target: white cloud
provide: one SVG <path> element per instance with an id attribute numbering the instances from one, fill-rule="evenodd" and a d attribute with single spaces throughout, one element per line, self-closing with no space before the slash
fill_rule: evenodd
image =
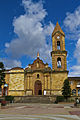
<path id="1" fill-rule="evenodd" d="M 66 15 L 66 19 L 65 17 L 64 23 L 65 27 L 68 27 L 70 31 L 74 32 L 76 29 L 77 31 L 80 26 L 80 6 L 73 12 L 75 13 L 69 13 L 69 11 Z"/>
<path id="2" fill-rule="evenodd" d="M 19 17 L 14 19 L 13 24 L 14 28 L 14 32 L 16 33 L 18 37 L 17 39 L 13 39 L 10 43 L 6 43 L 9 45 L 7 46 L 6 47 L 6 53 L 11 55 L 12 57 L 16 58 L 16 57 L 18 58 L 24 55 L 30 56 L 34 58 L 37 54 L 38 50 L 40 53 L 41 57 L 42 57 L 45 58 L 43 57 L 49 58 L 49 59 L 46 60 L 50 60 L 50 59 L 49 56 L 51 49 L 51 44 L 50 42 L 52 41 L 49 41 L 50 44 L 48 44 L 47 45 L 46 40 L 49 35 L 51 36 L 51 34 L 54 28 L 54 26 L 50 21 L 48 25 L 44 24 L 44 18 L 46 17 L 47 13 L 45 9 L 43 7 L 43 3 L 40 1 L 36 3 L 35 3 L 30 0 L 23 0 L 22 2 L 25 9 L 25 13 L 24 15 L 20 15 Z"/>
<path id="3" fill-rule="evenodd" d="M 66 17 L 63 23 L 64 23 L 64 26 L 67 33 L 67 38 L 71 40 L 78 40 L 80 37 L 80 6 L 76 9 L 75 10 L 73 13 L 69 13 L 69 11 L 66 15 Z"/>
<path id="4" fill-rule="evenodd" d="M 21 62 L 17 60 L 15 60 L 4 58 L 0 58 L 0 61 L 3 62 L 4 65 L 6 69 L 10 69 L 14 67 L 22 67 Z"/>
<path id="5" fill-rule="evenodd" d="M 75 65 L 70 68 L 71 72 L 70 72 L 69 76 L 74 76 L 78 77 L 79 76 L 80 78 L 80 65 Z"/>
<path id="6" fill-rule="evenodd" d="M 76 46 L 76 48 L 74 52 L 74 58 L 76 58 L 77 62 L 76 64 L 71 67 L 70 66 L 70 71 L 71 71 L 69 75 L 72 76 L 80 76 L 80 39 L 78 39 Z"/>
<path id="7" fill-rule="evenodd" d="M 5 47 L 8 48 L 9 47 L 9 43 L 5 43 Z"/>
<path id="8" fill-rule="evenodd" d="M 78 39 L 76 46 L 75 52 L 74 53 L 74 57 L 77 58 L 77 61 L 80 65 L 80 39 Z"/>
<path id="9" fill-rule="evenodd" d="M 80 76 L 80 51 L 79 53 L 80 49 L 80 6 L 72 13 L 68 13 L 67 12 L 66 17 L 64 21 L 64 25 L 66 29 L 67 34 L 67 38 L 73 40 L 77 40 L 76 46 L 75 49 L 73 56 L 75 59 L 76 57 L 77 63 L 74 64 L 70 69 L 71 71 L 69 75 L 72 76 L 70 75 L 75 76 Z"/>

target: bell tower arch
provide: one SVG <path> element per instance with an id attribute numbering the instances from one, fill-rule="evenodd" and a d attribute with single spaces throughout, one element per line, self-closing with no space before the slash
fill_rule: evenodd
<path id="1" fill-rule="evenodd" d="M 57 21 L 56 26 L 57 27 L 55 27 L 53 32 L 52 35 L 52 50 L 51 54 L 52 58 L 52 67 L 53 71 L 66 71 L 67 69 L 67 65 L 66 61 L 67 51 L 65 49 L 65 35 L 60 26 Z"/>

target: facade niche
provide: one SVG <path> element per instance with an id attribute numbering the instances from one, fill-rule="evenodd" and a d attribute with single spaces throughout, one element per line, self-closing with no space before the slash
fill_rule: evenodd
<path id="1" fill-rule="evenodd" d="M 61 58 L 59 58 L 61 57 L 57 58 L 57 68 L 61 68 Z"/>
<path id="2" fill-rule="evenodd" d="M 39 74 L 37 74 L 37 78 L 39 78 Z"/>

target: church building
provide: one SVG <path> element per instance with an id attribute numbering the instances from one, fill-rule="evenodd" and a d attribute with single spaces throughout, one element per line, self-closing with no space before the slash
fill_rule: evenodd
<path id="1" fill-rule="evenodd" d="M 27 68 L 24 69 L 19 67 L 16 67 L 9 70 L 6 70 L 5 75 L 5 77 L 6 85 L 4 85 L 3 90 L 3 95 L 21 96 L 38 95 L 62 95 L 62 92 L 61 92 L 64 80 L 68 78 L 69 79 L 73 95 L 80 95 L 80 78 L 74 77 L 68 77 L 67 63 L 66 59 L 67 55 L 67 51 L 65 49 L 65 35 L 60 26 L 57 21 L 57 23 L 52 34 L 52 49 L 51 53 L 52 61 L 52 69 L 49 67 L 47 63 L 45 65 L 43 62 L 39 57 L 39 53 L 37 53 L 37 57 L 32 64 L 29 64 Z"/>

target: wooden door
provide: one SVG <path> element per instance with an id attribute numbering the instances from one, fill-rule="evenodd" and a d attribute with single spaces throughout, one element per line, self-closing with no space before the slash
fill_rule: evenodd
<path id="1" fill-rule="evenodd" d="M 36 95 L 42 95 L 42 85 L 41 81 L 37 80 L 35 83 L 34 88 L 35 92 L 34 90 L 35 94 Z"/>

